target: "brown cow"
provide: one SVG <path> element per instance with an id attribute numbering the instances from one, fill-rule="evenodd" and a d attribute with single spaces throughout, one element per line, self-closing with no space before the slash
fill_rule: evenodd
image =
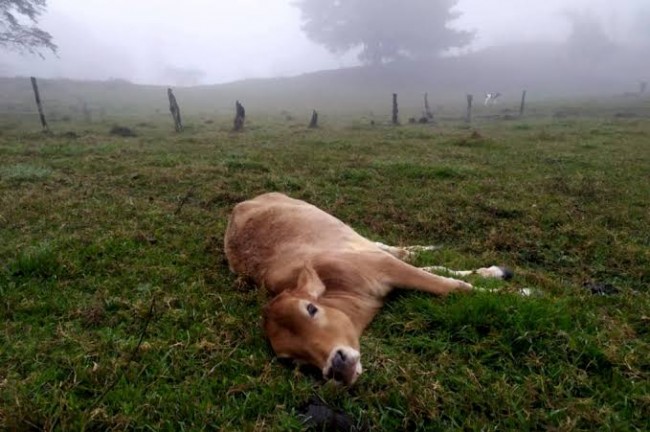
<path id="1" fill-rule="evenodd" d="M 332 378 L 345 384 L 353 384 L 362 371 L 359 349 L 359 337 L 381 307 L 387 294 L 395 287 L 418 290 L 434 294 L 443 295 L 455 291 L 469 291 L 474 287 L 463 281 L 431 274 L 431 270 L 447 270 L 441 267 L 417 268 L 402 261 L 414 253 L 431 247 L 392 247 L 370 241 L 336 218 L 310 204 L 279 193 L 268 193 L 236 205 L 230 218 L 225 236 L 225 251 L 231 270 L 254 280 L 258 286 L 264 286 L 273 297 L 264 309 L 264 330 L 276 354 L 282 358 L 289 358 L 319 367 L 326 379 Z M 475 273 L 488 277 L 509 278 L 510 271 L 494 266 L 473 271 L 451 272 L 460 276 Z"/>

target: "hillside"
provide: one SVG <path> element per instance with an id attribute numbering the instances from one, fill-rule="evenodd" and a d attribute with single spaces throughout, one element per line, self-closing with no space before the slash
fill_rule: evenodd
<path id="1" fill-rule="evenodd" d="M 650 74 L 643 64 L 642 56 L 635 52 L 619 52 L 603 59 L 578 62 L 570 58 L 562 45 L 529 44 L 494 48 L 464 56 L 447 58 L 426 62 L 402 61 L 379 67 L 360 67 L 316 72 L 288 78 L 256 79 L 223 84 L 175 89 L 184 112 L 191 115 L 217 116 L 223 112 L 230 114 L 235 100 L 242 100 L 249 111 L 302 111 L 314 108 L 327 112 L 358 111 L 370 112 L 373 107 L 388 106 L 391 92 L 399 92 L 401 106 L 409 110 L 420 106 L 422 94 L 428 91 L 434 106 L 461 108 L 466 94 L 471 93 L 482 99 L 485 92 L 500 91 L 506 103 L 515 103 L 524 87 L 534 100 L 591 95 L 613 95 L 636 91 L 639 81 L 648 79 Z M 137 85 L 121 80 L 102 82 L 85 82 L 62 80 L 41 80 L 42 97 L 48 110 L 63 115 L 76 115 L 86 105 L 101 116 L 130 115 L 138 113 L 167 113 L 166 88 L 158 86 Z M 0 113 L 33 113 L 33 98 L 30 83 L 26 78 L 0 78 Z"/>

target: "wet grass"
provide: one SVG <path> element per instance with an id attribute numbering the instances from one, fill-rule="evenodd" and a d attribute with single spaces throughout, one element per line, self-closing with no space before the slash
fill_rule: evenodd
<path id="1" fill-rule="evenodd" d="M 650 413 L 650 230 L 649 194 L 650 122 L 644 119 L 593 118 L 478 123 L 474 132 L 455 125 L 385 127 L 326 125 L 313 132 L 281 124 L 257 124 L 243 134 L 231 134 L 226 124 L 198 122 L 182 135 L 169 134 L 169 125 L 147 121 L 135 137 L 109 136 L 109 127 L 80 128 L 76 135 L 43 135 L 11 126 L 0 137 L 0 429 L 123 430 L 301 430 L 300 410 L 314 395 L 351 416 L 355 424 L 374 430 L 647 430 Z M 222 238 L 230 208 L 239 201 L 269 190 L 281 190 L 319 205 L 373 239 L 396 244 L 441 244 L 442 250 L 421 255 L 417 263 L 462 268 L 502 262 L 517 272 L 511 282 L 474 281 L 481 286 L 502 288 L 502 294 L 479 293 L 442 299 L 415 293 L 396 293 L 361 340 L 365 372 L 353 389 L 339 388 L 275 360 L 258 324 L 265 295 L 230 275 L 222 251 Z M 592 296 L 582 286 L 589 282 L 613 284 L 620 294 L 606 297 Z M 541 290 L 542 296 L 523 298 L 514 293 L 523 287 Z"/>

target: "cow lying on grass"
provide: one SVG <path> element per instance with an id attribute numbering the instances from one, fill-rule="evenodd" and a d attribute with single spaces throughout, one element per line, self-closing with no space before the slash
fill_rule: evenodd
<path id="1" fill-rule="evenodd" d="M 310 364 L 319 368 L 326 379 L 334 379 L 345 384 L 353 384 L 362 371 L 359 349 L 359 337 L 382 306 L 386 295 L 396 287 L 443 295 L 455 291 L 469 291 L 474 288 L 467 282 L 431 274 L 431 270 L 445 270 L 456 275 L 478 274 L 485 277 L 507 278 L 512 275 L 506 270 L 496 266 L 470 271 L 453 272 L 441 267 L 417 268 L 403 261 L 416 252 L 431 248 L 419 246 L 400 248 L 373 242 L 361 236 L 343 222 L 310 204 L 278 193 L 268 193 L 236 205 L 230 218 L 225 236 L 225 251 L 231 270 L 254 280 L 258 286 L 264 286 L 273 297 L 264 309 L 264 330 L 277 356 Z"/>

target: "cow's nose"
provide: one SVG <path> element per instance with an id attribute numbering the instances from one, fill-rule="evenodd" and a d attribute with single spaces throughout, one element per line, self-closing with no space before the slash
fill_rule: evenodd
<path id="1" fill-rule="evenodd" d="M 341 350 L 337 350 L 332 360 L 332 365 L 335 369 L 339 369 L 345 367 L 347 358 L 346 354 Z"/>
<path id="2" fill-rule="evenodd" d="M 323 372 L 324 377 L 328 379 L 332 379 L 347 385 L 354 383 L 362 370 L 358 351 L 351 348 L 341 348 L 332 352 L 328 367 Z"/>

